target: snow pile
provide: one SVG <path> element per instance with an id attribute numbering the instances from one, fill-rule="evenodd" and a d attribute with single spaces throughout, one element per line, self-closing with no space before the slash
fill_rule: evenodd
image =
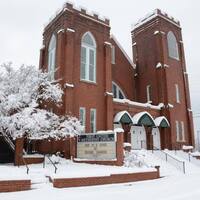
<path id="1" fill-rule="evenodd" d="M 134 152 L 125 152 L 124 165 L 126 167 L 142 167 L 146 166 L 145 162 L 144 161 L 145 155 L 138 152 L 132 153 Z"/>
<path id="2" fill-rule="evenodd" d="M 196 156 L 200 156 L 200 152 L 196 151 L 191 153 L 190 154 L 195 157 Z"/>
<path id="3" fill-rule="evenodd" d="M 191 146 L 183 145 L 182 148 L 184 150 L 193 150 L 193 146 Z"/>
<path id="4" fill-rule="evenodd" d="M 123 147 L 131 147 L 131 144 L 129 143 L 123 143 Z"/>
<path id="5" fill-rule="evenodd" d="M 63 92 L 60 85 L 54 81 L 55 82 L 50 81 L 51 74 L 44 73 L 32 66 L 22 66 L 17 70 L 10 64 L 4 64 L 0 66 L 0 132 L 6 133 L 6 134 L 14 139 L 18 137 L 25 136 L 31 138 L 63 137 L 67 135 L 72 135 L 79 134 L 83 128 L 80 123 L 76 118 L 69 116 L 64 116 L 60 117 L 56 114 L 42 108 L 48 105 L 60 106 L 62 102 L 62 98 Z"/>

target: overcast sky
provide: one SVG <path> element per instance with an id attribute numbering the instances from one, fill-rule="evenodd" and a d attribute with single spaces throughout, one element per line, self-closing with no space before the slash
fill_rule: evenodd
<path id="1" fill-rule="evenodd" d="M 75 5 L 86 7 L 90 11 L 95 11 L 101 15 L 109 18 L 111 22 L 112 32 L 117 38 L 126 51 L 131 57 L 131 38 L 130 34 L 131 28 L 131 24 L 134 24 L 138 19 L 143 17 L 148 13 L 157 8 L 159 8 L 176 18 L 180 20 L 182 28 L 183 40 L 185 49 L 187 68 L 189 75 L 191 99 L 192 99 L 192 108 L 194 113 L 200 113 L 200 68 L 199 64 L 200 52 L 199 48 L 200 44 L 200 1 L 196 0 L 126 0 L 120 1 L 114 0 L 74 0 Z M 65 1 L 61 0 L 0 0 L 0 63 L 11 61 L 17 65 L 25 64 L 38 66 L 39 60 L 39 50 L 42 45 L 42 34 L 44 25 L 57 9 L 61 8 Z M 196 118 L 195 124 L 200 130 L 200 118 Z"/>

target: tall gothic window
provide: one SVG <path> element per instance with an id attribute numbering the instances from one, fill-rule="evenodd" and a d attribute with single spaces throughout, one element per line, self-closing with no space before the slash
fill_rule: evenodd
<path id="1" fill-rule="evenodd" d="M 86 32 L 83 36 L 82 38 L 81 45 L 81 62 L 80 75 L 80 79 L 92 82 L 96 82 L 96 44 L 95 40 L 93 36 L 90 32 Z"/>
<path id="2" fill-rule="evenodd" d="M 51 35 L 53 36 L 51 37 L 48 49 L 48 71 L 50 74 L 50 79 L 53 80 L 54 80 L 55 76 L 55 72 L 56 58 L 56 39 L 55 35 Z"/>
<path id="3" fill-rule="evenodd" d="M 126 98 L 121 88 L 114 82 L 112 82 L 112 88 L 113 98 L 124 99 Z"/>
<path id="4" fill-rule="evenodd" d="M 177 41 L 175 36 L 173 32 L 169 31 L 171 32 L 168 32 L 167 36 L 168 50 L 169 57 L 172 58 L 179 60 L 179 54 Z"/>

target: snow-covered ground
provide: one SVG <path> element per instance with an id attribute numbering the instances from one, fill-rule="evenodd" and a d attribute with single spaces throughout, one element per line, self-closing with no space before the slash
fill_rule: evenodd
<path id="1" fill-rule="evenodd" d="M 87 187 L 71 188 L 61 189 L 53 188 L 51 183 L 45 178 L 41 181 L 35 181 L 33 185 L 32 190 L 28 191 L 8 193 L 0 193 L 0 200 L 22 200 L 29 199 L 31 200 L 37 198 L 37 200 L 43 199 L 54 200 L 64 200 L 68 199 L 73 200 L 78 200 L 83 199 L 92 200 L 113 199 L 118 200 L 125 199 L 129 200 L 135 199 L 144 200 L 148 199 L 159 200 L 200 200 L 200 188 L 199 184 L 200 176 L 200 167 L 190 163 L 185 159 L 186 163 L 186 174 L 184 174 L 174 166 L 166 163 L 166 162 L 150 152 L 143 150 L 145 151 L 135 151 L 134 154 L 136 153 L 143 166 L 141 169 L 147 169 L 148 165 L 161 165 L 161 174 L 162 178 L 156 180 L 136 182 L 132 183 L 118 184 Z M 68 165 L 67 165 L 65 173 L 70 175 L 73 169 L 77 174 L 85 176 L 85 172 L 93 174 L 97 173 L 110 173 L 112 170 L 117 171 L 122 173 L 127 170 L 134 170 L 137 168 L 127 167 L 123 167 L 119 169 L 116 167 L 103 166 L 99 168 L 99 165 L 92 165 L 71 163 L 71 161 L 66 161 Z M 38 177 L 40 176 L 42 165 L 32 165 L 30 168 L 30 175 L 36 179 L 36 175 L 38 172 Z M 51 165 L 47 165 L 46 169 L 44 170 L 44 174 L 53 174 L 53 168 Z M 25 167 L 15 168 L 15 171 L 20 170 L 19 174 L 21 173 L 25 173 Z M 3 169 L 1 165 L 0 170 L 0 177 L 2 174 Z M 61 170 L 58 164 L 58 176 Z"/>

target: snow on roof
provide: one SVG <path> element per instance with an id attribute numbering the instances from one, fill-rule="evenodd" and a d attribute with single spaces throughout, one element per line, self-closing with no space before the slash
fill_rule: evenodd
<path id="1" fill-rule="evenodd" d="M 113 133 L 113 130 L 101 130 L 97 131 L 97 134 L 106 134 Z"/>
<path id="2" fill-rule="evenodd" d="M 156 68 L 161 68 L 162 66 L 162 65 L 159 61 L 156 66 Z"/>
<path id="3" fill-rule="evenodd" d="M 182 148 L 184 150 L 192 150 L 193 148 L 193 146 L 191 146 L 183 145 Z"/>
<path id="4" fill-rule="evenodd" d="M 115 128 L 114 131 L 116 133 L 123 133 L 124 131 L 124 129 L 120 128 Z"/>
<path id="5" fill-rule="evenodd" d="M 80 15 L 84 17 L 88 18 L 98 23 L 102 24 L 106 26 L 109 26 L 109 18 L 105 17 L 102 17 L 97 14 L 97 12 L 91 11 L 93 12 L 88 12 L 87 9 L 86 9 L 81 6 L 77 7 L 74 3 L 75 2 L 73 2 L 68 1 L 63 4 L 62 8 L 58 9 L 55 13 L 55 14 L 50 17 L 48 22 L 45 24 L 44 25 L 45 28 L 58 16 L 62 13 L 66 11 L 75 11 L 79 12 Z"/>
<path id="6" fill-rule="evenodd" d="M 144 111 L 145 112 L 140 112 L 136 114 L 132 117 L 133 124 L 138 124 L 138 123 L 142 116 L 144 116 L 146 113 L 152 120 L 153 121 L 155 120 L 153 118 L 148 112 Z"/>
<path id="7" fill-rule="evenodd" d="M 176 19 L 169 15 L 165 12 L 164 12 L 159 9 L 155 9 L 154 11 L 147 14 L 144 18 L 140 18 L 137 23 L 135 23 L 132 27 L 132 29 L 135 29 L 139 27 L 149 21 L 158 16 L 165 19 L 166 20 L 170 22 L 179 27 L 180 27 L 180 22 Z"/>
<path id="8" fill-rule="evenodd" d="M 130 114 L 126 111 L 121 111 L 117 113 L 114 118 L 114 123 L 116 123 L 120 122 L 121 119 L 124 114 L 127 114 L 130 118 L 132 121 L 132 118 Z"/>
<path id="9" fill-rule="evenodd" d="M 126 147 L 131 147 L 132 146 L 131 143 L 128 143 L 127 142 L 123 143 L 123 146 Z"/>
<path id="10" fill-rule="evenodd" d="M 128 99 L 123 99 L 113 98 L 113 101 L 118 103 L 122 103 L 124 104 L 126 103 L 130 105 L 133 105 L 141 107 L 150 108 L 158 110 L 162 110 L 160 109 L 164 107 L 164 104 L 162 103 L 157 104 L 159 105 L 153 105 L 149 103 L 143 103 L 132 101 Z"/>
<path id="11" fill-rule="evenodd" d="M 165 116 L 161 116 L 156 118 L 155 117 L 154 123 L 155 121 L 155 124 L 157 127 L 160 126 L 161 123 L 164 119 L 168 125 L 169 126 L 170 126 L 169 122 Z"/>
<path id="12" fill-rule="evenodd" d="M 128 55 L 124 49 L 118 41 L 114 35 L 111 35 L 111 39 L 115 40 L 114 41 L 120 49 L 131 65 L 135 70 L 135 66 L 136 66 Z"/>

